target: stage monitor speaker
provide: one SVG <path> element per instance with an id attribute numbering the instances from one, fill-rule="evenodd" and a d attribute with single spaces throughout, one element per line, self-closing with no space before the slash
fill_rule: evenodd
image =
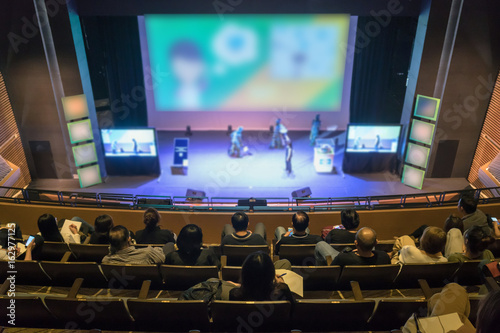
<path id="1" fill-rule="evenodd" d="M 310 187 L 305 187 L 292 192 L 292 194 L 291 192 L 292 198 L 303 197 L 310 197 L 312 194 Z"/>
<path id="2" fill-rule="evenodd" d="M 170 199 L 157 199 L 145 198 L 142 198 L 138 199 L 137 203 L 139 207 L 143 205 L 172 205 L 172 200 Z"/>
<path id="3" fill-rule="evenodd" d="M 260 199 L 250 198 L 248 199 L 239 199 L 238 202 L 238 206 L 249 206 L 252 211 L 254 208 L 254 206 L 267 206 L 267 200 L 265 199 Z"/>
<path id="4" fill-rule="evenodd" d="M 186 197 L 206 197 L 206 192 L 198 190 L 188 189 L 187 189 L 186 193 Z"/>

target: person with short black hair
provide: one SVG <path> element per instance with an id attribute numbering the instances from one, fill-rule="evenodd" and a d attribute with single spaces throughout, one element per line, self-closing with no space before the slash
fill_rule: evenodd
<path id="1" fill-rule="evenodd" d="M 488 224 L 487 217 L 482 211 L 477 208 L 478 201 L 472 194 L 466 193 L 461 196 L 459 200 L 457 208 L 460 216 L 462 218 L 464 226 L 464 231 L 475 225 L 482 226 L 486 231 L 491 231 L 491 230 Z"/>
<path id="2" fill-rule="evenodd" d="M 267 245 L 266 238 L 266 234 L 265 227 L 263 223 L 257 223 L 255 226 L 255 230 L 253 233 L 248 229 L 249 225 L 249 219 L 247 215 L 243 212 L 236 212 L 231 218 L 231 225 L 227 223 L 224 227 L 221 238 L 221 245 Z"/>
<path id="3" fill-rule="evenodd" d="M 303 211 L 299 211 L 292 215 L 292 222 L 293 230 L 286 231 L 284 227 L 277 227 L 275 231 L 275 236 L 277 241 L 275 247 L 275 254 L 279 255 L 279 249 L 280 245 L 285 244 L 316 244 L 322 240 L 319 235 L 311 235 L 308 228 L 309 224 L 309 216 Z"/>
<path id="4" fill-rule="evenodd" d="M 325 238 L 325 241 L 330 244 L 337 244 L 354 243 L 356 232 L 356 230 L 359 226 L 360 222 L 359 214 L 353 209 L 346 209 L 341 211 L 341 226 L 337 226 L 332 229 Z"/>
<path id="5" fill-rule="evenodd" d="M 110 229 L 114 227 L 114 223 L 112 217 L 109 215 L 106 214 L 98 216 L 95 220 L 95 224 L 94 222 L 95 229 L 94 233 L 91 234 L 89 244 L 109 244 L 109 233 Z"/>
<path id="6" fill-rule="evenodd" d="M 173 232 L 167 229 L 161 229 L 159 225 L 161 220 L 161 216 L 159 212 L 154 208 L 150 207 L 144 213 L 143 217 L 143 221 L 145 225 L 145 229 L 136 232 L 135 237 L 137 244 L 165 244 L 171 242 L 175 242 L 175 236 Z"/>
<path id="7" fill-rule="evenodd" d="M 165 259 L 165 255 L 162 249 L 158 247 L 153 247 L 149 246 L 144 248 L 136 249 L 131 243 L 130 231 L 125 227 L 121 225 L 117 225 L 111 229 L 109 233 L 110 245 L 110 253 L 103 258 L 102 263 L 107 264 L 107 263 L 116 264 L 129 264 L 142 265 L 163 263 Z"/>
<path id="8" fill-rule="evenodd" d="M 170 265 L 199 266 L 216 266 L 220 268 L 220 262 L 213 250 L 209 249 L 203 248 L 203 236 L 202 229 L 198 226 L 194 224 L 188 224 L 182 228 L 179 234 L 176 245 L 172 243 L 167 243 L 164 248 L 166 253 L 165 264 Z"/>

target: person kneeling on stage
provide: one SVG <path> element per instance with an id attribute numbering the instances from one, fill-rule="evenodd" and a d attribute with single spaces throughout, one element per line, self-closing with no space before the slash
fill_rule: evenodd
<path id="1" fill-rule="evenodd" d="M 242 147 L 242 136 L 243 128 L 241 125 L 237 130 L 233 131 L 230 136 L 231 138 L 231 146 L 230 150 L 229 155 L 233 157 L 241 157 Z"/>
<path id="2" fill-rule="evenodd" d="M 232 216 L 231 221 L 232 225 L 228 224 L 225 225 L 222 233 L 221 240 L 221 245 L 267 245 L 266 238 L 266 232 L 265 227 L 263 223 L 258 223 L 255 225 L 255 229 L 254 233 L 248 230 L 249 222 L 249 218 L 245 213 L 241 212 L 237 212 Z"/>

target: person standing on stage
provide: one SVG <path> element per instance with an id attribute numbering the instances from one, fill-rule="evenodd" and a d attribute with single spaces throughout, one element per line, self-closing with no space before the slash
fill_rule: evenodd
<path id="1" fill-rule="evenodd" d="M 286 172 L 289 177 L 292 172 L 292 168 L 291 161 L 293 153 L 292 143 L 291 140 L 287 140 L 286 143 L 286 151 L 285 149 L 286 157 Z"/>
<path id="2" fill-rule="evenodd" d="M 231 133 L 231 141 L 230 156 L 237 157 L 241 157 L 242 143 L 242 137 L 243 127 L 241 126 L 236 130 Z"/>
<path id="3" fill-rule="evenodd" d="M 318 113 L 315 118 L 312 122 L 312 125 L 310 135 L 310 145 L 312 146 L 316 145 L 315 144 L 316 139 L 319 134 L 321 123 L 320 116 Z"/>
<path id="4" fill-rule="evenodd" d="M 283 148 L 282 138 L 281 129 L 283 125 L 281 124 L 281 120 L 279 117 L 276 121 L 270 146 L 268 147 L 271 149 L 278 149 Z"/>

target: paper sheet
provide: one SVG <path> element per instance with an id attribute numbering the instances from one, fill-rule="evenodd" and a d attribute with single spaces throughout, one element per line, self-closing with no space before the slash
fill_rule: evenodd
<path id="1" fill-rule="evenodd" d="M 303 277 L 296 273 L 292 271 L 283 269 L 277 269 L 276 272 L 277 275 L 281 275 L 286 273 L 286 275 L 282 276 L 282 277 L 284 281 L 288 286 L 291 291 L 297 294 L 302 297 L 303 297 Z"/>

